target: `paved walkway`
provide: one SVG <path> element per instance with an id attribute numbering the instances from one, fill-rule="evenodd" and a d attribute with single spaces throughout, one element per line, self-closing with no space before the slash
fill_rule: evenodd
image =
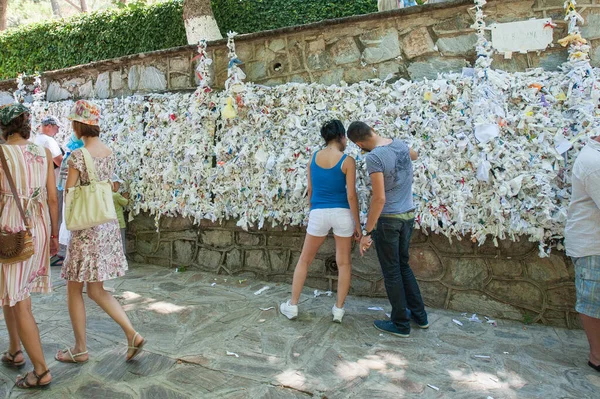
<path id="1" fill-rule="evenodd" d="M 347 302 L 347 314 L 342 325 L 332 323 L 330 313 L 333 299 L 326 296 L 315 298 L 309 288 L 305 290 L 299 320 L 291 322 L 276 312 L 277 304 L 289 295 L 290 285 L 259 282 L 251 278 L 242 280 L 192 271 L 180 273 L 152 266 L 134 266 L 125 278 L 108 283 L 125 307 L 136 326 L 149 341 L 146 352 L 131 364 L 124 363 L 125 341 L 119 328 L 93 303 L 88 304 L 88 333 L 90 360 L 86 365 L 61 365 L 52 359 L 58 349 L 72 343 L 72 334 L 66 306 L 65 283 L 57 279 L 59 271 L 53 267 L 55 291 L 51 296 L 34 296 L 34 309 L 40 328 L 45 351 L 54 379 L 51 389 L 43 392 L 21 392 L 12 385 L 17 372 L 0 367 L 0 397 L 87 398 L 329 398 L 390 398 L 407 397 L 430 398 L 600 398 L 600 374 L 586 366 L 587 344 L 583 332 L 501 321 L 496 325 L 472 322 L 459 313 L 431 310 L 429 330 L 414 330 L 409 340 L 381 334 L 371 326 L 374 319 L 385 317 L 384 311 L 367 309 L 371 307 L 387 307 L 386 300 L 350 297 Z M 6 331 L 2 328 L 0 343 L 6 347 Z M 258 295 L 253 294 L 265 285 L 272 287 Z M 454 323 L 453 319 L 462 321 L 463 327 Z"/>

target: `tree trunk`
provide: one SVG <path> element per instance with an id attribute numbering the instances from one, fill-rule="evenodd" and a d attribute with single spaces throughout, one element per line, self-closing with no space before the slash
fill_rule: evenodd
<path id="1" fill-rule="evenodd" d="M 58 2 L 58 0 L 51 0 L 52 11 L 54 16 L 60 18 L 62 17 L 61 12 L 60 6 Z"/>
<path id="2" fill-rule="evenodd" d="M 0 0 L 0 31 L 2 31 L 6 29 L 7 21 L 7 14 L 8 0 Z"/>
<path id="3" fill-rule="evenodd" d="M 185 25 L 188 42 L 188 44 L 198 44 L 201 39 L 212 40 L 222 39 L 222 37 L 212 11 L 210 0 L 184 0 L 183 11 L 183 17 Z"/>
<path id="4" fill-rule="evenodd" d="M 86 0 L 80 0 L 81 10 L 83 12 L 88 12 L 88 8 Z"/>

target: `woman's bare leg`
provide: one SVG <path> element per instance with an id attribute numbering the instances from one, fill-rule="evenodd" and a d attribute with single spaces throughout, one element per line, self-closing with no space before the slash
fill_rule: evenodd
<path id="1" fill-rule="evenodd" d="M 291 305 L 297 305 L 305 282 L 309 267 L 316 255 L 320 247 L 324 242 L 327 237 L 316 237 L 309 234 L 306 234 L 305 240 L 301 254 L 295 269 L 292 286 L 292 298 L 290 302 Z"/>
<path id="2" fill-rule="evenodd" d="M 338 269 L 338 279 L 337 298 L 336 307 L 340 308 L 344 308 L 344 303 L 350 288 L 352 267 L 351 262 L 351 250 L 353 237 L 342 237 L 334 236 L 336 243 L 336 262 Z"/>

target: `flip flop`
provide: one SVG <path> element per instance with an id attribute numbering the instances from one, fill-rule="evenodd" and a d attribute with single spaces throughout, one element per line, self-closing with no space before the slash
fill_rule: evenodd
<path id="1" fill-rule="evenodd" d="M 127 362 L 131 361 L 140 353 L 141 353 L 142 349 L 147 342 L 147 340 L 143 339 L 141 343 L 136 347 L 135 344 L 135 339 L 139 336 L 139 332 L 136 332 L 133 338 L 130 346 L 128 346 L 128 350 L 134 350 L 134 351 L 131 356 L 126 359 Z"/>
<path id="2" fill-rule="evenodd" d="M 588 365 L 592 368 L 598 372 L 600 372 L 600 365 L 595 365 L 589 361 L 588 360 Z"/>
<path id="3" fill-rule="evenodd" d="M 62 267 L 64 260 L 65 259 L 59 256 L 56 256 L 51 258 L 51 266 L 53 267 L 60 266 Z"/>
<path id="4" fill-rule="evenodd" d="M 8 351 L 4 353 L 1 359 L 2 364 L 8 367 L 19 368 L 23 367 L 26 363 L 26 362 L 25 358 L 23 361 L 19 362 L 15 362 L 14 360 L 19 354 L 23 354 L 24 353 L 20 350 L 12 354 L 8 352 Z"/>
<path id="5" fill-rule="evenodd" d="M 18 376 L 15 384 L 18 388 L 23 389 L 43 389 L 48 388 L 51 383 L 51 381 L 47 383 L 43 384 L 40 383 L 42 378 L 46 376 L 51 370 L 46 370 L 43 374 L 39 375 L 34 371 L 26 373 L 25 376 Z M 35 385 L 31 385 L 27 382 L 27 378 L 30 373 L 35 377 L 37 381 Z"/>
<path id="6" fill-rule="evenodd" d="M 57 354 L 54 359 L 62 363 L 69 363 L 84 364 L 88 362 L 89 358 L 85 360 L 81 361 L 77 361 L 76 358 L 88 354 L 88 351 L 83 352 L 76 354 L 72 354 L 70 348 L 66 348 L 59 353 L 68 354 L 71 360 L 68 360 L 64 358 L 60 359 Z"/>

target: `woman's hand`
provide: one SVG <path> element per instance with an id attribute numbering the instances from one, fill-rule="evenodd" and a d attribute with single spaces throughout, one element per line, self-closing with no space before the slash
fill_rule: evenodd
<path id="1" fill-rule="evenodd" d="M 360 225 L 355 227 L 354 236 L 354 238 L 356 242 L 360 242 L 362 238 L 362 231 Z"/>
<path id="2" fill-rule="evenodd" d="M 363 236 L 360 241 L 360 252 L 361 256 L 364 256 L 364 254 L 371 246 L 373 242 L 372 238 L 369 236 Z"/>
<path id="3" fill-rule="evenodd" d="M 51 257 L 57 255 L 59 251 L 59 244 L 58 237 L 56 236 L 51 236 L 54 238 L 50 238 L 50 255 Z"/>

